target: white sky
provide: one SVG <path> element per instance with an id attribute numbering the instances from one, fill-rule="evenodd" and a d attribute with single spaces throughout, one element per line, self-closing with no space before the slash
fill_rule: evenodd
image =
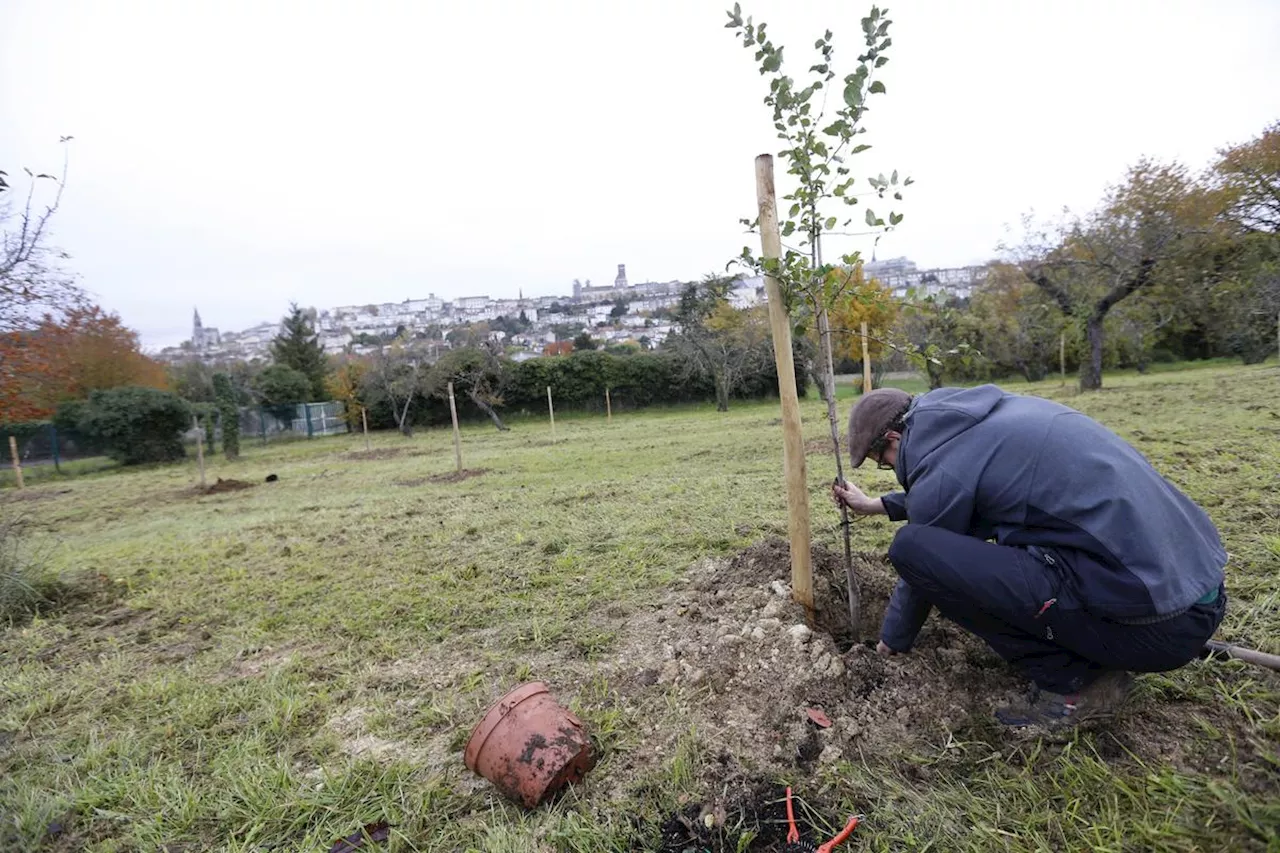
<path id="1" fill-rule="evenodd" d="M 723 27 L 730 2 L 711 0 L 415 0 L 0 0 L 0 169 L 60 167 L 59 135 L 73 134 L 69 187 L 55 236 L 84 285 L 155 348 L 185 339 L 195 305 L 208 325 L 237 330 L 284 313 L 290 300 L 320 307 L 415 297 L 568 293 L 574 277 L 609 283 L 622 261 L 632 281 L 690 279 L 718 269 L 755 237 L 744 235 L 737 219 L 755 215 L 753 157 L 778 148 L 762 98 L 767 88 L 750 55 Z M 1220 146 L 1249 139 L 1280 115 L 1280 5 L 1276 0 L 1116 0 L 1085 2 L 905 0 L 890 7 L 894 42 L 884 77 L 889 93 L 873 101 L 866 139 L 876 147 L 854 160 L 855 175 L 896 168 L 915 178 L 899 230 L 880 241 L 879 257 L 906 255 L 926 266 L 985 261 L 1023 212 L 1087 207 L 1143 153 L 1204 166 Z M 783 45 L 793 77 L 809 66 L 813 41 L 826 27 L 835 30 L 838 68 L 852 70 L 867 6 L 845 0 L 761 0 L 742 4 Z"/>

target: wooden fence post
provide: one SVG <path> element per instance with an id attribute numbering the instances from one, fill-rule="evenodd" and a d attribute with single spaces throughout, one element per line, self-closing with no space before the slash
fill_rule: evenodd
<path id="1" fill-rule="evenodd" d="M 11 435 L 9 438 L 9 446 L 11 453 L 12 464 L 15 474 L 18 488 L 23 489 L 25 488 L 22 470 L 17 447 L 16 437 Z"/>
<path id="2" fill-rule="evenodd" d="M 551 386 L 547 386 L 547 396 L 551 430 L 552 437 L 554 438 L 555 434 L 554 409 L 553 406 Z"/>
<path id="3" fill-rule="evenodd" d="M 200 481 L 200 487 L 202 490 L 206 488 L 206 479 L 203 448 L 202 432 L 197 419 L 193 414 L 193 427 L 196 433 L 197 451 Z"/>
<path id="4" fill-rule="evenodd" d="M 606 386 L 605 392 L 607 416 L 607 422 L 611 422 L 611 407 L 610 390 L 608 386 Z"/>
<path id="5" fill-rule="evenodd" d="M 448 384 L 448 395 L 452 424 L 454 442 L 456 470 L 460 473 L 463 469 L 460 446 L 460 433 L 453 387 L 451 380 Z"/>
<path id="6" fill-rule="evenodd" d="M 802 604 L 812 624 L 814 612 L 811 554 L 811 536 L 803 436 L 794 365 L 790 321 L 782 298 L 781 285 L 774 276 L 765 274 L 765 284 L 782 408 L 784 465 L 789 514 L 789 531 L 793 599 Z M 782 251 L 778 228 L 772 154 L 756 157 L 755 169 L 762 256 L 766 259 L 777 259 Z"/>
<path id="7" fill-rule="evenodd" d="M 363 407 L 361 407 L 362 421 L 363 433 L 365 441 L 367 453 L 371 452 L 371 448 L 367 424 L 367 410 Z"/>
<path id="8" fill-rule="evenodd" d="M 868 325 L 866 321 L 861 321 L 861 339 L 863 370 L 863 392 L 864 394 L 872 390 L 872 370 L 870 362 L 868 336 Z"/>

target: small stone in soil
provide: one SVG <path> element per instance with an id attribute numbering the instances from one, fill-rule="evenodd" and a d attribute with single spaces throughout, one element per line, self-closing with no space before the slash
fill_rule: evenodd
<path id="1" fill-rule="evenodd" d="M 793 643 L 797 645 L 802 645 L 808 642 L 812 636 L 812 631 L 805 625 L 801 624 L 797 624 L 790 627 L 787 632 Z"/>

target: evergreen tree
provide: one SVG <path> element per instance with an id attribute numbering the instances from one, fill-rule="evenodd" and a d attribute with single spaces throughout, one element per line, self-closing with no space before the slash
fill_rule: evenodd
<path id="1" fill-rule="evenodd" d="M 237 460 L 239 452 L 239 415 L 234 388 L 228 373 L 215 373 L 212 378 L 217 407 L 222 423 L 222 435 L 224 454 L 229 461 Z"/>
<path id="2" fill-rule="evenodd" d="M 318 336 L 307 313 L 294 302 L 289 314 L 284 318 L 281 331 L 271 343 L 271 352 L 275 363 L 289 367 L 305 375 L 311 383 L 311 401 L 327 400 L 326 379 L 328 368 L 327 358 L 318 340 Z"/>

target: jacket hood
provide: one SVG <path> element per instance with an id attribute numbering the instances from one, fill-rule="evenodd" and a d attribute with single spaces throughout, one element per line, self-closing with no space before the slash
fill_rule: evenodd
<path id="1" fill-rule="evenodd" d="M 933 453 L 982 421 L 999 405 L 1007 393 L 994 385 L 985 385 L 972 388 L 945 388 L 931 391 L 917 398 L 906 416 L 906 434 L 900 447 L 897 467 L 899 480 L 905 488 L 913 478 L 912 473 L 925 463 Z"/>

